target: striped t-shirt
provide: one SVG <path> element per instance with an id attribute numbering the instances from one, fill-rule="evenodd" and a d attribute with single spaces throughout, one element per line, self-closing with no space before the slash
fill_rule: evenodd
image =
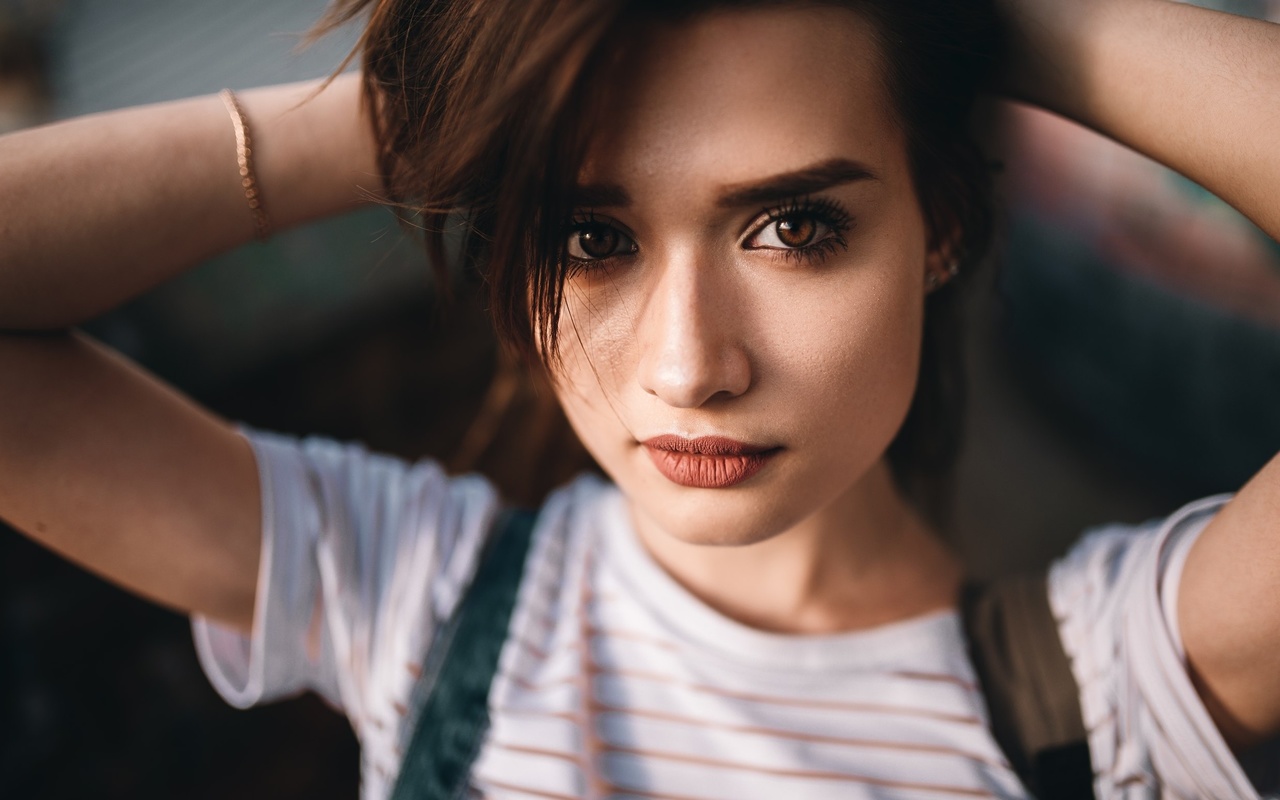
<path id="1" fill-rule="evenodd" d="M 585 476 L 553 495 L 540 513 L 516 606 L 489 700 L 492 723 L 471 775 L 474 796 L 517 799 L 598 797 L 733 800 L 792 798 L 1020 798 L 1028 796 L 992 739 L 956 612 L 941 612 L 858 632 L 816 637 L 764 633 L 726 618 L 688 593 L 651 559 L 632 531 L 623 496 L 608 482 Z M 258 460 L 264 496 L 262 557 L 253 631 L 248 638 L 196 616 L 193 621 L 197 651 L 213 684 L 227 701 L 241 708 L 311 688 L 348 715 L 362 745 L 362 798 L 380 800 L 390 794 L 412 726 L 414 689 L 433 632 L 452 611 L 469 580 L 499 503 L 490 485 L 476 477 L 449 478 L 431 461 L 412 465 L 349 445 L 247 432 Z M 1164 525 L 1107 529 L 1088 536 L 1050 574 L 1051 601 L 1079 681 L 1099 797 L 1259 797 L 1199 703 L 1182 666 L 1172 601 L 1184 553 L 1222 499 L 1187 508 Z"/>

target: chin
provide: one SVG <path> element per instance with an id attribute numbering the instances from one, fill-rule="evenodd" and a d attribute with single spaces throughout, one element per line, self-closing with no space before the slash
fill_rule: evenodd
<path id="1" fill-rule="evenodd" d="M 761 491 L 762 487 L 743 487 L 732 489 L 690 489 L 669 484 L 665 491 L 628 495 L 639 512 L 649 517 L 662 532 L 685 544 L 712 547 L 738 547 L 756 544 L 774 538 L 810 515 L 812 511 L 793 507 L 794 503 L 779 502 L 773 492 Z"/>

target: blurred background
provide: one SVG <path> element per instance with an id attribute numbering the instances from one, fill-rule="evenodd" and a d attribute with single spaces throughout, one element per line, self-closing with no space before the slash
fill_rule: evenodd
<path id="1" fill-rule="evenodd" d="M 1237 488 L 1280 447 L 1280 246 L 1199 187 L 1096 135 L 1038 111 L 1007 107 L 998 149 L 1006 207 L 997 262 L 972 288 L 968 329 L 971 394 L 967 449 L 957 476 L 958 499 L 948 530 L 979 576 L 1043 566 L 1093 524 L 1160 517 L 1196 497 Z M 271 429 L 355 439 L 406 458 L 435 457 L 457 471 L 479 470 L 493 479 L 513 502 L 530 503 L 589 464 L 542 383 L 500 355 L 473 284 L 435 287 L 421 253 L 383 210 L 368 210 L 287 233 L 224 255 L 89 325 L 87 329 L 228 418 Z M 197 667 L 187 619 L 135 599 L 0 527 L 0 795 L 6 798 L 354 798 L 357 794 L 357 746 L 344 719 L 310 696 L 242 713 L 223 705 Z M 0 132 L 123 106 L 324 75 L 336 67 L 356 39 L 351 29 L 296 53 L 299 36 L 322 14 L 325 0 L 0 0 Z M 1280 1 L 1218 2 L 1234 12 L 1280 19 Z"/>

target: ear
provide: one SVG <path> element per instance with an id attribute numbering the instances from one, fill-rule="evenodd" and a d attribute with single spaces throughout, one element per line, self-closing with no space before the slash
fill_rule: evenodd
<path id="1" fill-rule="evenodd" d="M 958 253 L 960 237 L 958 230 L 953 230 L 939 242 L 932 245 L 926 256 L 923 279 L 927 293 L 932 293 L 946 284 L 959 274 L 960 264 Z"/>

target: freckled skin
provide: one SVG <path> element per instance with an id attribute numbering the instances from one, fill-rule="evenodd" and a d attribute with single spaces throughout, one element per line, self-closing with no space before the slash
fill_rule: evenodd
<path id="1" fill-rule="evenodd" d="M 590 148 L 581 182 L 619 184 L 632 197 L 629 206 L 592 209 L 623 227 L 636 244 L 636 252 L 573 277 L 567 285 L 557 392 L 582 441 L 629 498 L 639 534 L 651 551 L 674 573 L 705 557 L 749 571 L 760 557 L 808 564 L 789 575 L 814 575 L 812 563 L 858 539 L 871 520 L 897 528 L 909 514 L 885 477 L 883 454 L 903 421 L 915 388 L 921 340 L 925 270 L 939 256 L 927 252 L 925 228 L 909 173 L 904 138 L 887 111 L 870 30 L 861 18 L 845 9 L 793 8 L 719 12 L 659 33 L 610 93 L 613 103 Z M 744 248 L 761 217 L 762 207 L 720 208 L 715 201 L 724 187 L 750 183 L 836 157 L 867 164 L 876 178 L 844 184 L 819 193 L 845 207 L 853 221 L 846 244 L 816 264 L 781 257 L 778 250 Z M 638 442 L 660 434 L 713 435 L 784 449 L 764 470 L 742 484 L 724 489 L 686 488 L 663 478 Z M 697 545 L 745 545 L 772 540 L 775 546 L 712 556 Z"/>

